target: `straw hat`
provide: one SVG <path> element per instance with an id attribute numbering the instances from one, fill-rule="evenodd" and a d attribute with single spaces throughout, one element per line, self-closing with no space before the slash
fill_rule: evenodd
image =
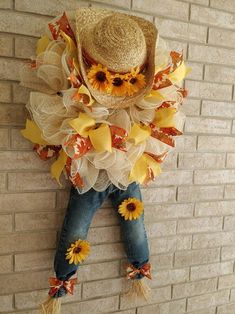
<path id="1" fill-rule="evenodd" d="M 108 108 L 121 108 L 128 107 L 135 103 L 150 91 L 153 81 L 155 66 L 154 60 L 155 52 L 155 48 L 158 38 L 158 32 L 155 26 L 150 22 L 142 18 L 126 14 L 103 9 L 91 8 L 81 8 L 76 11 L 76 31 L 78 46 L 78 58 L 81 69 L 81 73 L 86 84 L 95 100 Z M 146 85 L 131 96 L 116 96 L 104 91 L 100 91 L 94 88 L 88 79 L 87 72 L 90 67 L 84 57 L 84 55 L 97 64 L 105 66 L 109 71 L 121 74 L 128 72 L 137 67 L 144 68 L 144 73 Z"/>

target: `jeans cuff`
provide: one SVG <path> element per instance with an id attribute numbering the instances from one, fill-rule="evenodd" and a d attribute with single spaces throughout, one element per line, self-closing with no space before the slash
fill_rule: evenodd
<path id="1" fill-rule="evenodd" d="M 60 287 L 53 296 L 52 294 L 51 297 L 54 298 L 59 298 L 64 296 L 68 293 L 66 289 L 64 287 Z M 48 294 L 50 295 L 50 290 Z"/>

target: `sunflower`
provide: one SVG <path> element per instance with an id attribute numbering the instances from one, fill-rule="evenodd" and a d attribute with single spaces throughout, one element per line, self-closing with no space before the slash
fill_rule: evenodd
<path id="1" fill-rule="evenodd" d="M 73 263 L 77 265 L 79 263 L 86 259 L 86 258 L 90 251 L 90 246 L 88 242 L 84 240 L 78 239 L 78 240 L 71 244 L 70 248 L 67 249 L 66 258 L 67 259 L 69 260 L 69 264 L 71 264 Z"/>
<path id="2" fill-rule="evenodd" d="M 124 96 L 128 94 L 128 88 L 129 90 L 128 83 L 126 80 L 126 75 L 124 75 L 116 73 L 116 74 L 112 76 L 111 93 L 112 95 L 117 96 Z"/>
<path id="3" fill-rule="evenodd" d="M 119 206 L 118 212 L 123 216 L 125 220 L 127 220 L 138 219 L 142 213 L 144 209 L 143 207 L 143 203 L 138 199 L 134 198 L 129 198 L 125 200 L 124 200 Z"/>
<path id="4" fill-rule="evenodd" d="M 102 92 L 107 92 L 110 88 L 111 81 L 111 77 L 109 72 L 107 69 L 107 68 L 100 64 L 96 65 L 92 65 L 88 72 L 87 76 L 93 88 L 98 90 Z"/>
<path id="5" fill-rule="evenodd" d="M 130 74 L 128 76 L 128 92 L 129 96 L 130 96 L 137 92 L 141 89 L 146 85 L 145 78 L 145 77 L 143 74 L 139 73 L 139 67 L 135 68 L 137 69 L 132 69 Z"/>

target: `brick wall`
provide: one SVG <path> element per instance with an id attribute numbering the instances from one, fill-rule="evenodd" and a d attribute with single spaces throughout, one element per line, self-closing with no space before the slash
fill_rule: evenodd
<path id="1" fill-rule="evenodd" d="M 50 163 L 41 161 L 32 151 L 32 145 L 20 135 L 19 130 L 24 126 L 26 115 L 24 107 L 28 96 L 27 91 L 18 85 L 20 65 L 33 54 L 35 42 L 42 32 L 45 22 L 65 9 L 89 5 L 131 11 L 155 22 L 161 34 L 172 49 L 183 50 L 193 70 L 184 83 L 191 93 L 182 107 L 187 115 L 184 135 L 178 138 L 176 150 L 169 156 L 163 167 L 164 172 L 148 190 L 142 190 L 146 206 L 145 214 L 146 226 L 149 238 L 154 278 L 151 282 L 153 296 L 151 304 L 130 302 L 120 294 L 125 282 L 123 270 L 125 259 L 117 218 L 108 203 L 96 214 L 89 233 L 89 240 L 92 245 L 92 253 L 78 271 L 79 282 L 75 296 L 63 299 L 63 313 L 73 313 L 172 314 L 231 314 L 235 312 L 235 276 L 234 272 L 235 244 L 235 96 L 234 88 L 235 72 L 235 0 L 104 0 L 96 1 L 54 0 L 0 0 L 0 165 L 0 313 L 35 313 L 39 303 L 44 300 L 48 290 L 48 278 L 52 273 L 56 239 L 68 200 L 68 189 L 59 189 L 56 183 L 50 179 L 49 169 Z"/>

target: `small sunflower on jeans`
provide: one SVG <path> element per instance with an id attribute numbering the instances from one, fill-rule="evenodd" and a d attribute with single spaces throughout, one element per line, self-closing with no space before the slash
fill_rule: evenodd
<path id="1" fill-rule="evenodd" d="M 125 200 L 124 200 L 119 206 L 118 212 L 123 216 L 125 220 L 127 220 L 138 219 L 141 215 L 144 209 L 143 207 L 143 203 L 139 200 L 135 198 L 129 198 Z"/>
<path id="2" fill-rule="evenodd" d="M 67 259 L 69 260 L 69 264 L 75 263 L 74 264 L 76 265 L 86 259 L 87 256 L 90 252 L 90 246 L 88 242 L 84 240 L 78 239 L 78 240 L 71 244 L 70 248 L 67 249 L 66 258 Z"/>

